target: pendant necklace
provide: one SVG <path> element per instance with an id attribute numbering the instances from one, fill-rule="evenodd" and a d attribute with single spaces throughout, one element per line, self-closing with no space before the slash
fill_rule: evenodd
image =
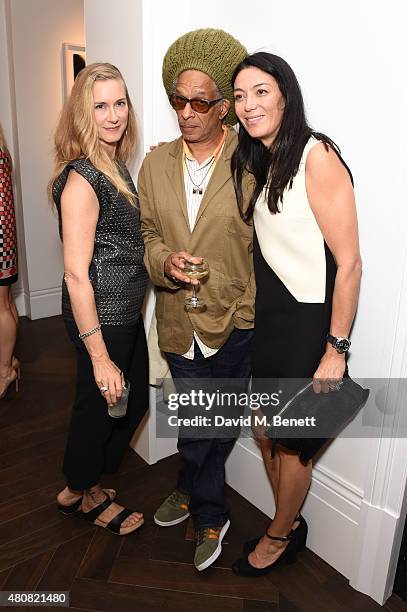
<path id="1" fill-rule="evenodd" d="M 211 159 L 208 163 L 207 166 L 209 166 L 201 181 L 198 184 L 193 181 L 187 162 L 187 157 L 185 153 L 184 152 L 184 156 L 185 166 L 187 170 L 188 174 L 188 175 L 194 187 L 193 188 L 193 194 L 195 195 L 197 194 L 202 195 L 203 193 L 203 189 L 202 184 L 203 184 L 211 169 L 215 161 L 215 159 L 213 156 Z"/>

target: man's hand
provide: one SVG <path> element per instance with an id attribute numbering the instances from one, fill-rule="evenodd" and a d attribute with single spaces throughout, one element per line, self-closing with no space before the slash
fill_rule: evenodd
<path id="1" fill-rule="evenodd" d="M 172 281 L 192 284 L 197 285 L 199 284 L 199 280 L 191 280 L 187 275 L 183 274 L 184 262 L 188 261 L 192 263 L 201 263 L 203 258 L 201 257 L 194 257 L 189 252 L 181 251 L 170 254 L 165 261 L 164 266 L 164 273 Z"/>

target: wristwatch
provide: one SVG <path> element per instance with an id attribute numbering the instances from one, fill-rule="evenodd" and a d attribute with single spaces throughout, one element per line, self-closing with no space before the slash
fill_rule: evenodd
<path id="1" fill-rule="evenodd" d="M 347 338 L 341 337 L 335 337 L 330 334 L 327 334 L 326 339 L 336 350 L 340 354 L 344 353 L 348 351 L 351 345 L 351 341 Z"/>

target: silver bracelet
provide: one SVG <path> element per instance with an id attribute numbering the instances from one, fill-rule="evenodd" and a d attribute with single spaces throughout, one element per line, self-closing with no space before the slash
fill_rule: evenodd
<path id="1" fill-rule="evenodd" d="M 88 337 L 101 330 L 101 324 L 98 324 L 96 327 L 88 331 L 78 335 L 79 339 L 82 340 L 83 340 Z"/>

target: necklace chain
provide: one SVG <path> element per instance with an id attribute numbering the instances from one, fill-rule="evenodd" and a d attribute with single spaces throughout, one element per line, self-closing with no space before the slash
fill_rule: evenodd
<path id="1" fill-rule="evenodd" d="M 199 195 L 203 195 L 203 191 L 202 187 L 201 187 L 209 173 L 215 161 L 215 159 L 213 155 L 211 159 L 202 169 L 206 167 L 207 166 L 209 166 L 200 183 L 195 183 L 191 175 L 188 165 L 187 161 L 188 159 L 185 153 L 184 152 L 185 166 L 186 168 L 190 179 L 195 188 L 193 191 L 194 194 L 198 193 Z"/>

